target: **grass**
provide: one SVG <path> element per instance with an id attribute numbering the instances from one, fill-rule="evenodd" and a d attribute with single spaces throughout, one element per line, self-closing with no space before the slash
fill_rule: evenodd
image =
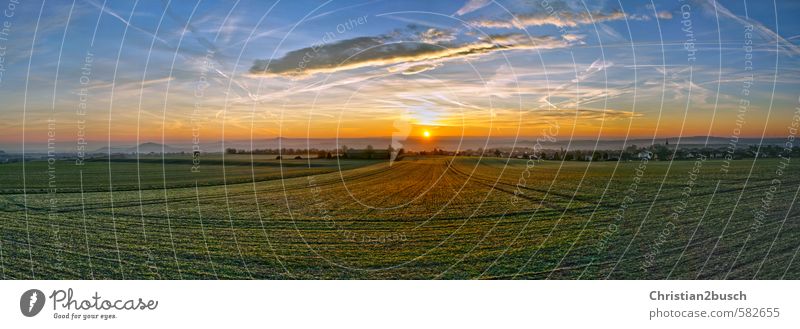
<path id="1" fill-rule="evenodd" d="M 26 162 L 23 186 L 22 163 L 0 165 L 0 247 L 3 279 L 73 279 L 147 279 L 350 278 L 371 279 L 474 278 L 589 279 L 800 278 L 800 265 L 791 261 L 800 245 L 800 209 L 790 208 L 800 181 L 797 164 L 792 164 L 778 177 L 779 159 L 733 160 L 727 174 L 721 172 L 723 161 L 707 160 L 693 177 L 694 161 L 652 162 L 637 176 L 638 162 L 542 162 L 527 170 L 525 160 L 434 157 L 408 158 L 390 165 L 380 161 L 290 160 L 236 155 L 201 159 L 200 173 L 191 172 L 191 158 L 144 158 L 139 162 L 121 159 L 92 161 L 81 167 L 67 161 L 55 163 L 55 194 L 48 192 L 47 162 Z"/>

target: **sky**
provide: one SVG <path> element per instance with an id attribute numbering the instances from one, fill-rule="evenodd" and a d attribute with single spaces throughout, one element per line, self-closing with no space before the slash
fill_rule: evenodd
<path id="1" fill-rule="evenodd" d="M 114 143 L 240 140 L 282 137 L 329 137 L 422 136 L 426 130 L 431 136 L 540 136 L 546 130 L 560 138 L 622 138 L 698 136 L 784 137 L 798 105 L 800 57 L 800 1 L 562 1 L 556 0 L 348 1 L 155 1 L 53 0 L 45 1 L 4 2 L 0 38 L 0 147 L 7 148 L 56 140 L 60 143 Z"/>

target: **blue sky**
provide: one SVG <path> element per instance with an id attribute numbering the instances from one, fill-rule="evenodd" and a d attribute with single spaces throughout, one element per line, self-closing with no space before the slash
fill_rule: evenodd
<path id="1" fill-rule="evenodd" d="M 78 131 L 93 141 L 189 140 L 199 130 L 204 140 L 292 137 L 328 137 L 390 136 L 400 120 L 411 125 L 410 135 L 426 129 L 437 135 L 504 136 L 532 136 L 556 122 L 563 138 L 586 137 L 605 138 L 698 135 L 786 136 L 786 124 L 798 107 L 800 38 L 800 3 L 793 1 L 681 1 L 277 1 L 63 1 L 25 2 L 6 11 L 7 38 L 0 40 L 2 61 L 0 141 L 4 146 L 22 141 L 39 142 L 47 139 L 48 121 L 55 122 L 61 141 L 74 140 Z M 83 102 L 87 111 L 78 114 Z M 687 51 L 687 42 L 697 49 Z"/>

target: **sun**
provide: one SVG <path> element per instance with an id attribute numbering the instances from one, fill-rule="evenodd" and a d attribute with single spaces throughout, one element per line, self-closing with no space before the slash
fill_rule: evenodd
<path id="1" fill-rule="evenodd" d="M 431 133 L 427 130 L 426 129 L 423 133 L 423 135 L 425 138 L 429 138 L 431 135 Z"/>

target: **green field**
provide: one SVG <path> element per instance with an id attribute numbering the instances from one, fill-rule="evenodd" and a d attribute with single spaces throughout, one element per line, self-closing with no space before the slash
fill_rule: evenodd
<path id="1" fill-rule="evenodd" d="M 698 167 L 693 161 L 649 162 L 643 171 L 635 172 L 640 162 L 571 162 L 543 161 L 528 169 L 524 160 L 434 157 L 407 158 L 390 166 L 383 161 L 333 160 L 274 160 L 273 156 L 204 156 L 198 172 L 193 174 L 189 157 L 96 160 L 79 167 L 68 161 L 56 161 L 54 180 L 49 179 L 47 161 L 31 161 L 23 163 L 0 164 L 0 248 L 3 279 L 240 279 L 259 278 L 390 279 L 465 278 L 588 279 L 722 279 L 800 279 L 800 262 L 793 259 L 800 245 L 800 209 L 792 206 L 800 180 L 798 164 L 792 163 L 777 175 L 782 163 L 778 159 L 739 160 L 731 162 L 728 173 L 720 172 L 724 162 L 710 159 Z M 50 182 L 57 190 L 47 190 Z"/>

